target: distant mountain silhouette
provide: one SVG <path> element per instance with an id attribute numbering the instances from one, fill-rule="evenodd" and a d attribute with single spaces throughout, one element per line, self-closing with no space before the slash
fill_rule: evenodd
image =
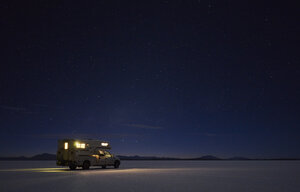
<path id="1" fill-rule="evenodd" d="M 18 156 L 20 157 L 0 157 L 0 160 L 28 160 L 28 157 L 22 156 Z"/>
<path id="2" fill-rule="evenodd" d="M 29 159 L 33 160 L 56 160 L 56 155 L 54 154 L 42 153 L 44 154 L 39 154 L 34 156 Z"/>
<path id="3" fill-rule="evenodd" d="M 204 156 L 197 158 L 181 158 L 165 157 L 147 156 L 139 156 L 137 155 L 133 156 L 129 156 L 120 155 L 116 156 L 118 157 L 122 160 L 221 160 L 220 158 L 213 156 L 210 155 Z M 18 157 L 0 157 L 0 160 L 56 160 L 56 155 L 54 154 L 42 153 L 44 154 L 40 154 L 30 157 L 26 157 L 22 156 Z"/>
<path id="4" fill-rule="evenodd" d="M 207 156 L 203 156 L 198 158 L 193 158 L 196 160 L 221 160 L 223 159 L 210 155 L 205 155 Z"/>
<path id="5" fill-rule="evenodd" d="M 116 156 L 118 157 L 122 160 L 179 160 L 179 158 L 165 157 L 148 156 L 125 156 L 120 155 Z"/>
<path id="6" fill-rule="evenodd" d="M 56 160 L 56 156 L 55 154 L 43 153 L 44 154 L 40 154 L 30 157 L 21 156 L 17 157 L 0 157 L 0 160 Z"/>
<path id="7" fill-rule="evenodd" d="M 244 157 L 239 157 L 223 158 L 215 157 L 217 156 L 207 155 L 195 158 L 179 158 L 167 157 L 147 156 L 140 156 L 136 155 L 134 156 L 116 155 L 122 160 L 300 160 L 299 158 L 283 158 L 263 159 L 252 159 Z M 56 156 L 55 154 L 43 153 L 44 154 L 40 154 L 30 157 L 21 156 L 17 157 L 0 157 L 0 160 L 56 160 Z"/>
<path id="8" fill-rule="evenodd" d="M 228 160 L 251 160 L 249 158 L 243 157 L 230 157 L 232 158 L 228 158 Z"/>

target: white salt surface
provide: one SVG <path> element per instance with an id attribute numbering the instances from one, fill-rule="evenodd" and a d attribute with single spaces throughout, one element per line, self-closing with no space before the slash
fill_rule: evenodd
<path id="1" fill-rule="evenodd" d="M 138 192 L 151 191 L 180 191 L 185 192 L 189 191 L 214 192 L 218 191 L 229 192 L 296 192 L 300 192 L 300 161 L 122 161 L 121 167 L 117 169 L 110 168 L 104 169 L 93 167 L 89 170 L 81 170 L 69 171 L 67 168 L 57 167 L 54 161 L 0 161 L 0 190 L 1 192 L 52 191 L 81 191 L 93 192 L 106 191 Z"/>

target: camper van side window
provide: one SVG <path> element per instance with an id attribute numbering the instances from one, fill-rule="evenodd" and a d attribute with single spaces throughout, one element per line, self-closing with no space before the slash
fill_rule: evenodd
<path id="1" fill-rule="evenodd" d="M 65 142 L 64 145 L 64 149 L 67 150 L 68 148 L 68 142 Z"/>
<path id="2" fill-rule="evenodd" d="M 85 143 L 75 142 L 76 149 L 77 148 L 85 149 L 86 145 Z"/>

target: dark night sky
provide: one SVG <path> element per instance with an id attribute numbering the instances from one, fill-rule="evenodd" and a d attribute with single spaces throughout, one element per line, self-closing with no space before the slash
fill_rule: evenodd
<path id="1" fill-rule="evenodd" d="M 126 155 L 138 154 L 145 155 L 192 157 L 210 154 L 222 157 L 238 156 L 259 157 L 300 157 L 300 108 L 299 23 L 299 6 L 286 1 L 277 4 L 275 1 L 186 1 L 118 1 L 110 0 L 84 1 L 10 1 L 0 2 L 0 47 L 1 51 L 0 72 L 0 156 L 15 155 L 31 155 L 44 152 L 56 153 L 56 139 L 68 137 L 85 138 L 99 138 L 111 141 L 114 153 Z"/>

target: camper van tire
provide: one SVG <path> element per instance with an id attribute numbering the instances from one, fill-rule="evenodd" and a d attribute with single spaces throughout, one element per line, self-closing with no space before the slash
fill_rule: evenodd
<path id="1" fill-rule="evenodd" d="M 82 168 L 86 170 L 87 168 L 88 170 L 90 166 L 90 162 L 87 160 L 83 162 L 83 167 Z"/>
<path id="2" fill-rule="evenodd" d="M 118 161 L 115 161 L 114 166 L 114 168 L 119 168 L 120 164 L 120 161 L 116 160 Z"/>
<path id="3" fill-rule="evenodd" d="M 106 165 L 104 165 L 103 164 L 102 169 L 106 169 Z"/>
<path id="4" fill-rule="evenodd" d="M 77 166 L 73 164 L 70 164 L 69 166 L 70 170 L 75 170 Z"/>

